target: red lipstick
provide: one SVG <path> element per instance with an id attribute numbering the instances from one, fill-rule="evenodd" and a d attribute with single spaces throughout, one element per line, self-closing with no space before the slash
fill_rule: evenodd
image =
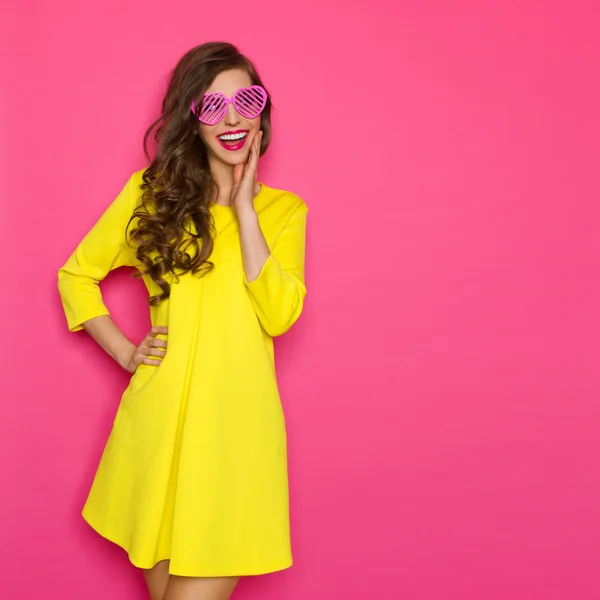
<path id="1" fill-rule="evenodd" d="M 246 140 L 247 140 L 249 131 L 247 130 L 232 130 L 230 131 L 224 132 L 217 136 L 216 136 L 221 146 L 230 151 L 235 151 L 239 150 L 244 147 Z M 246 133 L 245 137 L 239 140 L 229 141 L 220 140 L 220 136 L 238 134 L 239 133 Z"/>

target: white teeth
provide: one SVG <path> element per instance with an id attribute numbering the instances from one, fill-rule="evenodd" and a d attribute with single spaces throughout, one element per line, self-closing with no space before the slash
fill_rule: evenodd
<path id="1" fill-rule="evenodd" d="M 240 140 L 246 137 L 247 133 L 248 132 L 240 132 L 242 133 L 223 135 L 219 136 L 219 139 L 226 141 Z"/>

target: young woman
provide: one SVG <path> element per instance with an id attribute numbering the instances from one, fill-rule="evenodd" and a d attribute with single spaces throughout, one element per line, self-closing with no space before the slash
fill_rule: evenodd
<path id="1" fill-rule="evenodd" d="M 307 206 L 298 196 L 257 182 L 257 162 L 271 141 L 270 99 L 251 61 L 228 43 L 207 43 L 190 50 L 174 68 L 159 118 L 146 133 L 143 146 L 151 166 L 135 173 L 59 271 L 58 285 L 70 332 L 85 329 L 133 377 L 122 397 L 109 438 L 83 510 L 83 517 L 98 533 L 125 549 L 132 564 L 143 569 L 152 600 L 226 600 L 241 577 L 283 570 L 292 565 L 289 524 L 286 429 L 274 368 L 273 337 L 285 333 L 300 316 L 305 296 L 304 265 Z M 137 267 L 148 289 L 151 332 L 136 346 L 113 323 L 97 285 L 111 270 L 124 265 Z M 156 147 L 153 161 L 147 147 L 152 131 Z"/>

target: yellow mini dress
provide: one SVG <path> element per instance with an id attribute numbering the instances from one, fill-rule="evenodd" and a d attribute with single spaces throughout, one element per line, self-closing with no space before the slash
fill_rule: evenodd
<path id="1" fill-rule="evenodd" d="M 158 306 L 149 306 L 152 325 L 168 325 L 168 349 L 160 366 L 140 365 L 122 396 L 112 429 L 82 513 L 85 520 L 101 535 L 125 549 L 133 565 L 148 569 L 161 560 L 170 559 L 170 573 L 187 576 L 255 575 L 286 569 L 292 565 L 289 519 L 286 427 L 275 372 L 273 338 L 286 332 L 300 316 L 305 296 L 304 269 L 307 206 L 297 195 L 263 185 L 253 201 L 270 253 L 257 278 L 249 283 L 244 272 L 237 219 L 232 208 L 216 205 L 211 208 L 217 232 L 211 260 L 215 269 L 201 276 L 188 273 L 171 280 L 171 297 Z M 70 332 L 81 330 L 84 321 L 108 313 L 98 283 L 112 270 L 124 265 L 141 268 L 125 236 L 126 225 L 140 196 L 143 170 L 135 173 L 58 272 L 58 287 Z M 150 296 L 161 290 L 146 274 L 144 280 Z"/>

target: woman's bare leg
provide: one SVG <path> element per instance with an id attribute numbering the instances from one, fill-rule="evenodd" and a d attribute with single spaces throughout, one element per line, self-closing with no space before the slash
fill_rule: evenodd
<path id="1" fill-rule="evenodd" d="M 164 600 L 228 600 L 240 578 L 239 576 L 221 577 L 188 577 L 171 575 L 168 583 L 166 595 Z"/>
<path id="2" fill-rule="evenodd" d="M 150 596 L 150 600 L 164 600 L 170 576 L 169 573 L 169 560 L 162 560 L 150 569 L 143 569 L 143 570 Z"/>

